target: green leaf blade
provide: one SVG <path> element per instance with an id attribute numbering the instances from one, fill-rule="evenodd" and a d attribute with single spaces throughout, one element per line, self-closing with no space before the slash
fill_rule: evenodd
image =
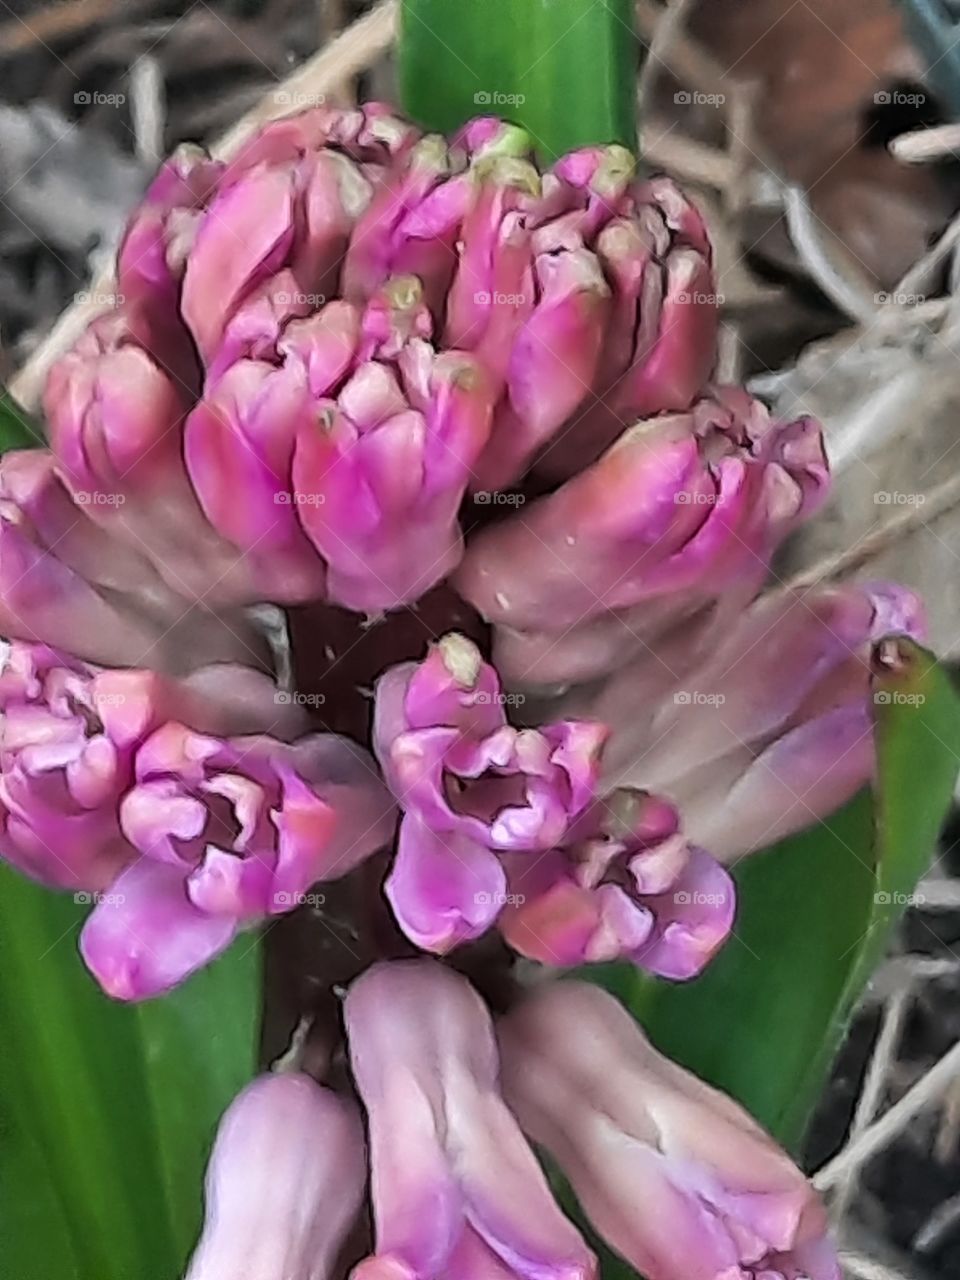
<path id="1" fill-rule="evenodd" d="M 474 116 L 495 114 L 521 125 L 529 132 L 542 159 L 551 160 L 577 146 L 614 143 L 636 149 L 636 80 L 638 57 L 631 0 L 466 0 L 456 5 L 447 0 L 404 0 L 401 12 L 399 71 L 402 102 L 409 113 L 427 128 L 450 133 Z"/>
<path id="2" fill-rule="evenodd" d="M 76 939 L 87 907 L 30 883 L 3 866 L 0 880 L 0 1123 L 9 1133 L 0 1145 L 0 1230 L 7 1258 L 24 1259 L 17 1277 L 40 1280 L 173 1280 L 181 1274 L 199 1225 L 203 1169 L 216 1123 L 231 1099 L 255 1073 L 260 982 L 259 948 L 254 938 L 243 939 L 215 965 L 163 999 L 134 1007 L 116 1003 L 101 994 L 76 953 Z M 31 1202 L 43 1203 L 51 1227 L 39 1233 Z"/>

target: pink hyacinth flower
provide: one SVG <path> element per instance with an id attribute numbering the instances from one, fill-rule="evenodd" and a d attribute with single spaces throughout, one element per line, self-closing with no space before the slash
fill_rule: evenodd
<path id="1" fill-rule="evenodd" d="M 374 747 L 387 781 L 404 812 L 394 865 L 385 889 L 402 929 L 420 946 L 441 952 L 488 929 L 506 902 L 506 883 L 500 855 L 510 852 L 531 855 L 544 852 L 565 841 L 594 796 L 605 729 L 594 723 L 565 722 L 534 729 L 518 729 L 508 724 L 497 674 L 467 638 L 451 633 L 434 646 L 423 663 L 394 666 L 378 682 L 375 699 Z"/>
<path id="2" fill-rule="evenodd" d="M 363 1131 L 357 1106 L 301 1073 L 260 1076 L 233 1101 L 220 1123 L 206 1177 L 204 1228 L 186 1275 L 186 1280 L 330 1280 L 339 1251 L 359 1211 L 366 1176 Z"/>
<path id="3" fill-rule="evenodd" d="M 837 1256 L 826 1239 L 826 1214 L 810 1185 L 785 1153 L 735 1102 L 658 1054 L 623 1007 L 601 989 L 578 982 L 562 982 L 539 988 L 499 1023 L 504 1093 L 527 1135 L 551 1153 L 570 1182 L 587 1217 L 601 1237 L 648 1280 L 841 1280 Z"/>
<path id="4" fill-rule="evenodd" d="M 141 855 L 117 880 L 86 921 L 80 940 L 84 959 L 105 990 L 118 999 L 136 1000 L 169 990 L 224 949 L 242 926 L 296 909 L 316 881 L 341 878 L 392 837 L 396 811 L 368 756 L 346 739 L 316 733 L 290 745 L 262 736 L 214 739 L 169 722 L 147 739 L 135 755 L 136 785 L 124 796 L 120 809 L 121 831 Z"/>
<path id="5" fill-rule="evenodd" d="M 709 854 L 693 845 L 680 829 L 679 814 L 669 803 L 642 793 L 619 790 L 594 806 L 577 842 L 536 859 L 507 858 L 508 902 L 497 924 L 507 942 L 519 953 L 544 964 L 561 967 L 624 959 L 651 973 L 675 980 L 687 980 L 699 974 L 730 935 L 735 913 L 736 893 L 730 874 Z"/>
<path id="6" fill-rule="evenodd" d="M 7 861 L 32 877 L 52 887 L 104 892 L 123 869 L 136 860 L 137 852 L 120 830 L 118 811 L 121 799 L 133 782 L 135 751 L 168 719 L 184 718 L 203 732 L 244 733 L 266 726 L 291 736 L 302 727 L 300 713 L 293 707 L 276 708 L 274 683 L 253 669 L 225 664 L 200 669 L 181 681 L 143 670 L 102 671 L 46 647 L 15 642 L 6 647 L 0 681 L 0 852 Z"/>
<path id="7" fill-rule="evenodd" d="M 595 1275 L 595 1261 L 579 1235 L 554 1202 L 541 1169 L 499 1094 L 497 1053 L 489 1013 L 466 980 L 434 962 L 421 960 L 378 963 L 352 985 L 345 1003 L 345 1019 L 353 1071 L 368 1119 L 376 1252 L 353 1272 L 354 1280 L 501 1280 L 586 1280 Z"/>

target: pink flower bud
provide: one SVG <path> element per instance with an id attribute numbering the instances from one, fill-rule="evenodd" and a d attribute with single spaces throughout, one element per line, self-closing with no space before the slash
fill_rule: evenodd
<path id="1" fill-rule="evenodd" d="M 234 1100 L 220 1124 L 206 1176 L 206 1215 L 202 1234 L 185 1280 L 330 1280 L 338 1254 L 359 1211 L 365 1179 L 364 1140 L 359 1114 L 353 1103 L 320 1086 L 307 1075 L 297 1073 L 260 1076 Z"/>
<path id="2" fill-rule="evenodd" d="M 405 396 L 391 367 L 373 361 L 360 365 L 335 401 L 317 401 L 314 419 L 299 431 L 293 459 L 293 486 L 298 495 L 300 521 L 328 564 L 328 593 L 332 601 L 358 611 L 376 613 L 417 599 L 450 572 L 463 554 L 458 510 L 474 464 L 489 435 L 492 402 L 489 379 L 474 358 L 454 351 L 437 354 L 421 339 L 412 339 L 400 354 Z"/>
<path id="3" fill-rule="evenodd" d="M 345 1018 L 354 1074 L 368 1117 L 376 1253 L 357 1268 L 354 1280 L 439 1280 L 450 1275 L 538 1280 L 586 1280 L 595 1275 L 595 1260 L 553 1200 L 544 1175 L 499 1095 L 497 1052 L 489 1016 L 480 998 L 463 978 L 429 960 L 378 963 L 352 985 L 345 1003 Z"/>
<path id="4" fill-rule="evenodd" d="M 613 676 L 599 691 L 569 698 L 570 714 L 596 714 L 614 731 L 604 761 L 609 786 L 641 786 L 664 792 L 682 808 L 686 832 L 726 860 L 769 845 L 835 811 L 871 779 L 874 769 L 870 659 L 873 644 L 889 633 L 924 638 L 923 608 L 914 594 L 893 584 L 866 583 L 763 598 L 725 628 L 711 629 L 710 643 L 676 680 L 654 659 L 655 671 L 641 658 Z"/>
<path id="5" fill-rule="evenodd" d="M 664 415 L 632 427 L 590 468 L 516 515 L 485 530 L 472 541 L 455 578 L 461 594 L 504 633 L 536 639 L 539 633 L 570 642 L 572 630 L 636 609 L 641 614 L 655 610 L 660 631 L 726 592 L 758 589 L 777 544 L 822 500 L 827 475 L 819 428 L 807 418 L 788 424 L 773 423 L 763 407 L 741 392 L 724 390 L 684 415 Z M 498 649 L 497 664 L 507 681 L 533 684 L 547 681 L 535 668 L 522 668 Z M 555 669 L 547 679 L 564 679 Z"/>
<path id="6" fill-rule="evenodd" d="M 611 995 L 581 982 L 563 982 L 540 987 L 499 1023 L 498 1035 L 503 1059 L 503 1092 L 526 1134 L 555 1158 L 594 1228 L 630 1265 L 650 1280 L 841 1280 L 836 1256 L 826 1239 L 826 1214 L 801 1172 L 736 1103 L 656 1052 L 632 1018 Z"/>

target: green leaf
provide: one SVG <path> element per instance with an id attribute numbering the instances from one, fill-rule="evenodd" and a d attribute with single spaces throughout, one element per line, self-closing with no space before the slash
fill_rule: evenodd
<path id="1" fill-rule="evenodd" d="M 636 87 L 638 48 L 633 25 L 633 0 L 403 0 L 399 57 L 401 99 L 407 111 L 427 128 L 450 133 L 473 116 L 495 114 L 525 127 L 543 159 L 549 160 L 574 147 L 615 142 L 636 150 Z"/>
<path id="2" fill-rule="evenodd" d="M 698 981 L 680 986 L 649 979 L 623 965 L 583 974 L 609 988 L 626 1002 L 659 1048 L 736 1097 L 780 1140 L 795 1150 L 865 984 L 883 954 L 893 928 L 932 857 L 960 763 L 960 703 L 944 671 L 926 651 L 906 640 L 888 641 L 894 669 L 877 678 L 874 698 L 878 763 L 876 792 L 865 791 L 827 821 L 743 862 L 734 870 L 740 896 L 735 936 Z"/>
<path id="3" fill-rule="evenodd" d="M 137 1006 L 118 1005 L 103 996 L 83 966 L 76 949 L 77 934 L 89 907 L 36 886 L 0 867 L 0 1145 L 0 1233 L 11 1275 L 27 1280 L 171 1280 L 180 1275 L 199 1226 L 203 1168 L 216 1123 L 229 1101 L 255 1073 L 260 976 L 259 946 L 251 936 L 240 940 L 222 959 L 166 998 Z"/>
<path id="4" fill-rule="evenodd" d="M 45 443 L 44 432 L 41 424 L 21 406 L 5 388 L 0 387 L 0 454 L 11 449 L 37 447 Z"/>

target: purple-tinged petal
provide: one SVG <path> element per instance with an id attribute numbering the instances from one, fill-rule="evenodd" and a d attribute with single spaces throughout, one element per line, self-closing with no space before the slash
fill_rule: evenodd
<path id="1" fill-rule="evenodd" d="M 118 877 L 108 893 L 100 896 L 80 935 L 80 948 L 84 961 L 108 996 L 124 1001 L 139 1000 L 164 994 L 226 949 L 237 931 L 237 918 L 227 915 L 212 915 L 197 909 L 188 898 L 182 871 L 143 856 Z"/>
<path id="2" fill-rule="evenodd" d="M 185 1280 L 330 1280 L 339 1251 L 360 1208 L 365 1178 L 364 1136 L 356 1105 L 319 1086 L 305 1074 L 278 1074 L 259 1077 L 234 1100 L 220 1123 L 206 1177 L 206 1211 L 203 1231 Z"/>

